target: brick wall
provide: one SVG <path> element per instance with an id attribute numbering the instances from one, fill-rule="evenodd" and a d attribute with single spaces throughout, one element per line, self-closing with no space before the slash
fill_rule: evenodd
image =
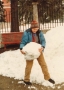
<path id="1" fill-rule="evenodd" d="M 1 0 L 5 3 L 3 5 L 4 7 L 3 8 L 5 9 L 5 13 L 6 17 L 5 16 L 6 22 L 10 22 L 10 17 L 11 19 L 10 13 L 11 11 L 10 2 L 7 2 L 7 0 Z"/>

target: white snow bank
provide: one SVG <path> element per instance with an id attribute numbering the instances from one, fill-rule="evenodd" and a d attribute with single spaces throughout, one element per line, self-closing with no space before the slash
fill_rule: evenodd
<path id="1" fill-rule="evenodd" d="M 59 27 L 54 28 L 46 33 L 45 38 L 46 38 L 46 48 L 45 48 L 45 52 L 47 56 L 49 56 L 50 58 L 53 58 L 55 55 L 57 56 L 57 53 L 58 55 L 62 55 L 62 53 L 64 52 L 64 27 L 63 26 L 59 26 Z M 50 56 L 49 56 L 50 55 Z"/>
<path id="2" fill-rule="evenodd" d="M 56 83 L 60 82 L 58 83 L 64 82 L 64 27 L 63 26 L 59 26 L 59 27 L 54 28 L 50 30 L 50 31 L 46 33 L 45 37 L 46 39 L 46 44 L 47 42 L 46 47 L 44 51 L 45 58 L 49 69 L 49 71 L 52 77 L 55 79 Z"/>

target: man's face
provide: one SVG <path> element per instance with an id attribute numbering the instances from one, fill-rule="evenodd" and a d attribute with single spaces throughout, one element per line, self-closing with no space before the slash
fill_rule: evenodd
<path id="1" fill-rule="evenodd" d="M 35 33 L 37 32 L 39 28 L 32 28 L 32 32 Z"/>

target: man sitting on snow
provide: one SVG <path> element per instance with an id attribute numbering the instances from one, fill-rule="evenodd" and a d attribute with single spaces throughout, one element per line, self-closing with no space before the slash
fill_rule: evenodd
<path id="1" fill-rule="evenodd" d="M 37 59 L 38 62 L 41 67 L 42 71 L 44 75 L 44 79 L 47 80 L 53 84 L 55 84 L 55 81 L 54 80 L 50 78 L 50 74 L 49 74 L 47 66 L 44 58 L 43 53 L 45 46 L 46 42 L 43 34 L 41 30 L 39 30 L 39 26 L 38 22 L 34 21 L 32 21 L 31 24 L 31 28 L 27 29 L 24 33 L 20 44 L 20 50 L 22 54 L 27 54 L 25 53 L 27 52 L 23 51 L 23 47 L 29 43 L 31 42 L 35 42 L 41 44 L 41 48 L 39 49 L 40 55 Z M 31 60 L 26 60 L 26 65 L 25 72 L 24 83 L 29 85 L 33 84 L 30 82 L 30 75 L 33 64 L 33 59 Z M 35 47 L 32 48 L 35 49 Z"/>

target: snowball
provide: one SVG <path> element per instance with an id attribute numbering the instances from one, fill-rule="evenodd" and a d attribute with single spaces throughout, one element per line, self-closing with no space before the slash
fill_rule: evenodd
<path id="1" fill-rule="evenodd" d="M 40 55 L 39 49 L 41 48 L 41 45 L 37 43 L 33 42 L 32 42 L 28 43 L 28 44 L 24 46 L 22 50 L 27 53 L 24 55 L 26 60 L 32 60 L 38 58 Z"/>

